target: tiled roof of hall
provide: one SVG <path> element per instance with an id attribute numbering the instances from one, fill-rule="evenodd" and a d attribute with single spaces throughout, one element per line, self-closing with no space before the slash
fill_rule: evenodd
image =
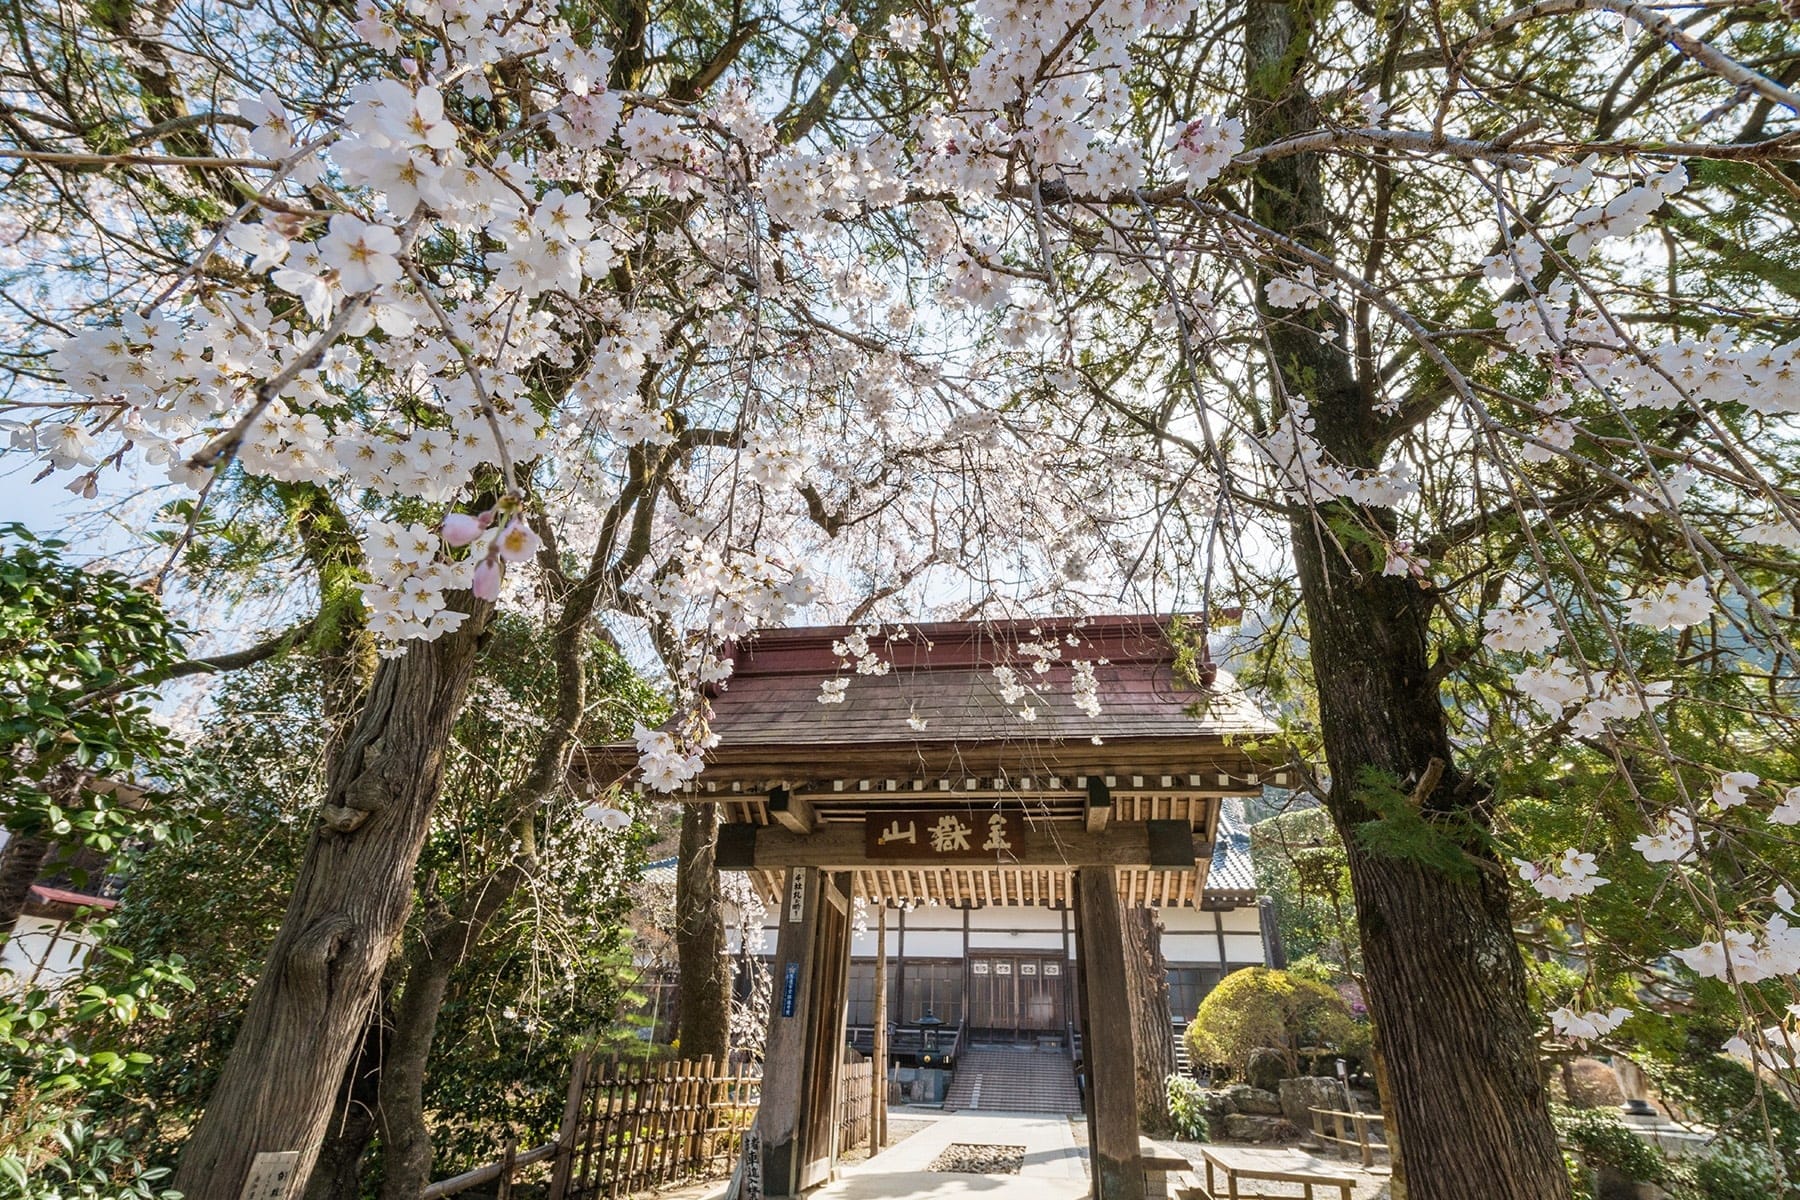
<path id="1" fill-rule="evenodd" d="M 1244 799 L 1237 797 L 1229 797 L 1222 800 L 1210 868 L 1207 875 L 1206 889 L 1208 893 L 1252 896 L 1257 892 L 1249 822 Z"/>
<path id="2" fill-rule="evenodd" d="M 1229 675 L 1206 665 L 1197 680 L 1179 668 L 1175 616 L 1133 615 L 905 624 L 880 627 L 824 626 L 772 629 L 728 650 L 734 670 L 710 698 L 718 744 L 709 754 L 704 781 L 895 774 L 912 779 L 955 776 L 1227 773 L 1240 782 L 1258 770 L 1243 745 L 1274 728 Z M 1098 711 L 1084 710 L 1075 680 L 1076 663 L 1092 664 Z M 593 768 L 608 760 L 624 774 L 636 752 L 629 746 L 595 748 Z M 859 672 L 845 642 L 865 633 L 873 672 Z M 1204 646 L 1204 631 L 1197 617 L 1180 618 L 1179 636 Z M 843 681 L 842 700 L 830 701 L 825 682 Z M 1001 667 L 1010 668 L 1021 693 L 1011 697 Z"/>

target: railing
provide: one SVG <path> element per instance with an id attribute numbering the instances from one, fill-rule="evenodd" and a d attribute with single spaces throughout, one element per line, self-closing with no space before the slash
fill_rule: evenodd
<path id="1" fill-rule="evenodd" d="M 422 1200 L 437 1200 L 483 1184 L 498 1181 L 500 1185 L 495 1194 L 500 1200 L 510 1200 L 515 1173 L 522 1168 L 553 1158 L 561 1145 L 555 1140 L 519 1154 L 510 1140 L 500 1162 L 485 1165 L 451 1178 L 430 1184 L 421 1194 Z"/>
<path id="2" fill-rule="evenodd" d="M 916 1025 L 900 1025 L 890 1024 L 886 1049 L 890 1057 L 917 1059 L 925 1052 L 924 1031 Z M 962 1025 L 953 1029 L 939 1028 L 935 1049 L 931 1051 L 935 1059 L 953 1061 L 965 1041 Z M 865 1056 L 873 1056 L 873 1027 L 865 1025 L 847 1027 L 846 1038 L 849 1045 Z"/>
<path id="3" fill-rule="evenodd" d="M 760 1077 L 739 1066 L 716 1064 L 709 1058 L 660 1063 L 595 1059 L 583 1054 L 576 1059 L 562 1124 L 554 1141 L 517 1153 L 510 1144 L 501 1160 L 427 1186 L 420 1200 L 439 1200 L 480 1185 L 499 1182 L 498 1196 L 510 1197 L 516 1173 L 531 1165 L 554 1160 L 550 1191 L 551 1200 L 597 1200 L 611 1198 L 704 1175 L 726 1173 L 753 1118 L 760 1093 Z"/>
<path id="4" fill-rule="evenodd" d="M 1353 1147 L 1359 1148 L 1363 1167 L 1374 1166 L 1374 1153 L 1377 1149 L 1386 1150 L 1384 1120 L 1380 1114 L 1311 1108 L 1312 1135 L 1321 1142 L 1347 1149 Z M 1350 1122 L 1354 1137 L 1347 1134 L 1346 1121 Z M 1378 1138 L 1371 1141 L 1370 1132 L 1373 1128 Z M 1335 1133 L 1326 1133 L 1328 1123 Z"/>
<path id="5" fill-rule="evenodd" d="M 858 1062 L 846 1062 L 842 1068 L 840 1088 L 839 1152 L 869 1141 L 873 1130 L 872 1095 L 875 1065 L 872 1061 L 864 1059 Z"/>

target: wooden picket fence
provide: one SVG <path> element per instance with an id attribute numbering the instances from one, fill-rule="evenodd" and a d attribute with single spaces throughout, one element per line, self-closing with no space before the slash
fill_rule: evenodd
<path id="1" fill-rule="evenodd" d="M 501 1160 L 428 1185 L 420 1200 L 442 1200 L 481 1185 L 496 1185 L 503 1200 L 512 1196 L 518 1173 L 540 1163 L 549 1163 L 551 1200 L 608 1200 L 687 1179 L 726 1174 L 734 1163 L 761 1096 L 758 1069 L 714 1063 L 711 1057 L 662 1063 L 596 1058 L 583 1054 L 575 1059 L 563 1120 L 555 1140 L 520 1152 L 510 1141 Z"/>
<path id="2" fill-rule="evenodd" d="M 839 1145 L 839 1152 L 868 1142 L 872 1134 L 872 1089 L 874 1066 L 871 1060 L 864 1059 L 860 1061 L 848 1061 L 841 1067 Z"/>
<path id="3" fill-rule="evenodd" d="M 551 1200 L 608 1200 L 692 1178 L 722 1175 L 730 1170 L 760 1098 L 760 1076 L 740 1065 L 715 1064 L 709 1055 L 697 1061 L 688 1060 L 652 1063 L 584 1058 L 577 1061 L 551 1187 Z"/>

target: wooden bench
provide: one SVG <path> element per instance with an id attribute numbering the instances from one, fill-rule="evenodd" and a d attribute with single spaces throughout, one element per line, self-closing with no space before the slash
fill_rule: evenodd
<path id="1" fill-rule="evenodd" d="M 1191 1170 L 1192 1165 L 1187 1158 L 1164 1148 L 1147 1138 L 1140 1135 L 1139 1161 L 1144 1175 L 1144 1185 L 1146 1200 L 1169 1200 L 1168 1178 L 1172 1174 Z"/>
<path id="2" fill-rule="evenodd" d="M 1271 1200 L 1271 1193 L 1243 1190 L 1239 1185 L 1246 1180 L 1301 1184 L 1305 1200 L 1315 1200 L 1314 1188 L 1337 1188 L 1339 1200 L 1350 1200 L 1358 1181 L 1336 1164 L 1293 1150 L 1208 1146 L 1200 1149 L 1205 1168 L 1204 1200 Z M 1225 1190 L 1221 1191 L 1216 1176 L 1223 1173 Z"/>

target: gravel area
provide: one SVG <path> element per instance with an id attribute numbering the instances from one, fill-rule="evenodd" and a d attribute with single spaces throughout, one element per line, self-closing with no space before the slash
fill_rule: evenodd
<path id="1" fill-rule="evenodd" d="M 889 1116 L 888 1124 L 886 1148 L 891 1148 L 917 1133 L 928 1128 L 934 1123 L 930 1120 L 906 1119 Z M 841 1152 L 839 1161 L 845 1163 L 859 1163 L 867 1160 L 870 1156 L 869 1148 L 866 1142 Z"/>
<path id="2" fill-rule="evenodd" d="M 947 1147 L 927 1169 L 933 1172 L 955 1172 L 981 1174 L 1019 1174 L 1027 1148 L 1022 1145 L 994 1145 L 954 1143 Z"/>

